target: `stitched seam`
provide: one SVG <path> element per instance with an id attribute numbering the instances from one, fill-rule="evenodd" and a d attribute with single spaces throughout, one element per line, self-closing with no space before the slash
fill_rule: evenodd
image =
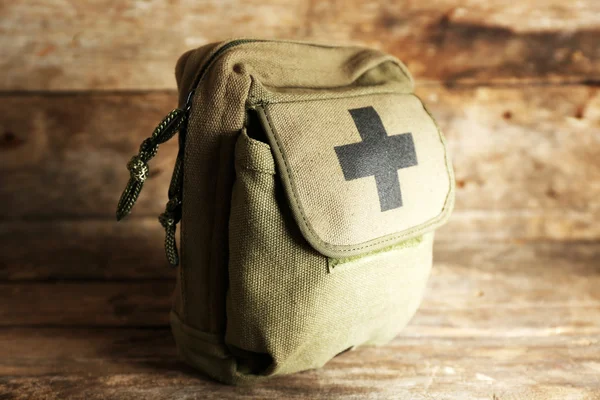
<path id="1" fill-rule="evenodd" d="M 363 49 L 365 50 L 360 57 L 356 59 L 355 64 L 363 66 L 365 68 L 360 75 L 356 76 L 349 84 L 328 87 L 299 85 L 300 86 L 265 86 L 265 88 L 275 87 L 279 89 L 309 88 L 317 90 L 336 89 L 340 89 L 348 87 L 352 87 L 355 82 L 368 72 L 378 67 L 387 62 L 392 62 L 400 71 L 411 85 L 413 84 L 413 79 L 407 73 L 399 60 L 395 57 L 378 52 L 379 59 L 373 59 L 374 64 L 369 66 L 361 65 L 367 60 L 373 56 L 374 52 L 369 49 Z M 330 72 L 332 69 L 322 70 L 318 70 L 307 68 L 299 68 L 287 67 L 288 70 L 298 71 L 323 72 L 323 71 Z M 374 85 L 370 85 L 370 87 L 374 87 Z"/>
<path id="2" fill-rule="evenodd" d="M 391 94 L 392 95 L 410 95 L 411 93 L 407 92 L 403 92 L 396 90 L 384 90 L 380 91 L 367 93 L 359 93 L 347 94 L 341 93 L 333 94 L 330 96 L 320 98 L 304 99 L 277 100 L 269 100 L 268 103 L 260 104 L 258 105 L 275 104 L 302 103 L 307 102 L 321 101 L 339 99 L 354 98 L 366 96 Z"/>
<path id="3" fill-rule="evenodd" d="M 187 264 L 185 261 L 185 249 L 187 241 L 186 238 L 184 225 L 185 225 L 183 216 L 186 215 L 184 211 L 186 202 L 183 201 L 185 194 L 185 170 L 187 147 L 185 147 L 183 151 L 182 170 L 181 172 L 182 176 L 182 191 L 181 195 L 182 205 L 182 222 L 180 225 L 180 265 L 179 267 L 180 289 L 182 305 L 182 318 L 187 321 L 187 309 L 186 288 L 185 290 L 186 282 L 185 276 L 186 274 L 185 269 Z M 185 127 L 187 135 L 190 124 L 188 120 Z"/>
<path id="4" fill-rule="evenodd" d="M 339 93 L 336 95 L 330 96 L 323 98 L 314 99 L 286 100 L 277 100 L 269 101 L 268 104 L 274 104 L 297 103 L 332 99 L 361 97 L 362 96 L 377 94 L 413 94 L 410 92 L 402 92 L 395 90 L 383 90 L 370 93 L 349 94 Z M 406 78 L 411 85 L 411 87 L 414 87 L 414 82 L 411 76 L 407 72 L 401 61 L 392 56 L 388 56 L 381 59 L 377 64 L 370 67 L 363 72 L 363 74 L 372 69 L 376 68 L 386 62 L 390 61 L 394 63 L 394 64 Z M 351 84 L 324 88 L 323 87 L 315 88 L 315 90 L 338 89 L 344 89 L 353 87 L 354 80 Z M 296 88 L 304 88 L 305 86 L 288 87 L 283 86 L 278 89 L 287 88 L 293 89 Z M 366 54 L 363 58 L 368 58 L 369 54 Z M 256 96 L 249 96 L 253 98 Z M 363 60 L 359 61 L 363 63 Z M 261 105 L 260 103 L 256 105 Z"/>
<path id="5" fill-rule="evenodd" d="M 224 178 L 222 172 L 224 168 L 222 157 L 223 147 L 223 137 L 221 134 L 217 140 L 217 149 L 218 163 L 216 173 L 216 178 L 214 182 L 215 196 L 212 200 L 211 206 L 213 215 L 210 224 L 210 234 L 208 240 L 208 257 L 207 270 L 204 276 L 208 280 L 209 284 L 206 291 L 206 303 L 208 307 L 204 310 L 207 311 L 206 320 L 208 324 L 207 331 L 217 331 L 217 318 L 220 318 L 213 312 L 216 301 L 214 297 L 217 291 L 214 287 L 217 273 L 215 269 L 219 267 L 218 262 L 218 256 L 215 252 L 214 245 L 216 230 L 221 228 L 217 228 L 217 218 L 215 210 L 220 199 L 219 194 L 219 190 L 220 184 Z M 229 98 L 231 74 L 228 74 L 224 84 L 225 92 L 223 98 Z M 223 128 L 224 122 L 225 114 L 221 113 L 219 120 L 219 128 Z"/>
<path id="6" fill-rule="evenodd" d="M 185 275 L 184 268 L 187 263 L 185 263 L 184 250 L 185 247 L 183 238 L 184 236 L 184 232 L 183 224 L 180 225 L 180 233 L 181 247 L 180 251 L 181 255 L 179 270 L 179 275 L 180 283 L 179 281 L 182 306 L 182 317 L 187 320 L 187 309 L 186 298 L 185 283 L 186 281 L 184 277 Z"/>
<path id="7" fill-rule="evenodd" d="M 281 145 L 269 112 L 266 105 L 263 107 L 265 115 L 273 136 L 279 153 L 283 161 L 286 173 L 286 177 L 291 188 L 292 201 L 298 210 L 309 235 L 314 240 L 325 248 L 338 252 L 343 253 L 375 247 L 385 243 L 403 238 L 425 230 L 438 223 L 448 216 L 449 205 L 453 186 L 450 178 L 449 189 L 445 201 L 444 206 L 439 214 L 435 217 L 414 228 L 395 235 L 389 236 L 376 240 L 372 243 L 357 246 L 350 248 L 342 248 L 323 241 L 316 233 L 314 229 L 307 219 L 302 204 L 300 204 L 295 183 L 290 179 L 291 175 L 286 155 L 281 150 Z M 438 134 L 441 138 L 441 131 L 429 113 L 428 114 L 434 122 Z M 394 92 L 393 94 L 401 96 L 415 95 L 411 93 L 400 93 Z M 367 94 L 362 94 L 355 97 L 378 94 L 389 94 L 387 93 L 371 93 Z M 448 163 L 446 161 L 446 174 L 450 176 Z M 329 99 L 311 99 L 303 101 L 312 101 L 327 100 Z M 447 150 L 444 144 L 444 154 L 447 161 Z M 418 97 L 419 103 L 423 104 Z M 290 100 L 288 103 L 294 102 Z"/>

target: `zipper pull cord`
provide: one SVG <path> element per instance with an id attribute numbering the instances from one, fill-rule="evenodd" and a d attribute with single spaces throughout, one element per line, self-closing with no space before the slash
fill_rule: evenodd
<path id="1" fill-rule="evenodd" d="M 159 217 L 159 221 L 165 230 L 165 239 L 164 244 L 166 257 L 170 265 L 173 267 L 179 266 L 179 254 L 176 241 L 176 228 L 182 217 L 182 200 L 183 178 L 183 169 L 184 147 L 188 118 L 192 105 L 195 88 L 188 93 L 184 109 L 186 118 L 183 118 L 179 128 L 180 136 L 180 146 L 170 183 L 168 191 L 168 201 L 166 205 L 165 210 Z"/>
<path id="2" fill-rule="evenodd" d="M 181 189 L 183 181 L 182 176 L 182 168 L 183 164 L 182 159 L 182 153 L 181 150 L 177 157 L 168 193 L 169 200 L 167 202 L 165 211 L 158 217 L 159 221 L 165 230 L 165 242 L 164 242 L 166 258 L 171 266 L 176 267 L 179 263 L 179 258 L 176 240 L 176 228 L 182 217 L 182 207 Z"/>
<path id="3" fill-rule="evenodd" d="M 116 217 L 119 221 L 129 214 L 138 198 L 144 183 L 148 177 L 149 171 L 148 161 L 152 159 L 157 153 L 159 145 L 167 141 L 175 135 L 182 125 L 185 118 L 186 113 L 183 109 L 176 108 L 167 115 L 159 124 L 155 129 L 151 136 L 143 141 L 139 149 L 139 153 L 131 158 L 126 167 L 130 172 L 130 178 L 117 206 Z"/>

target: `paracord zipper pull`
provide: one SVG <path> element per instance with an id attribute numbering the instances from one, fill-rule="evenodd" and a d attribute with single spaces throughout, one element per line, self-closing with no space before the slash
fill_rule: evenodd
<path id="1" fill-rule="evenodd" d="M 182 175 L 182 152 L 180 151 L 177 157 L 168 193 L 169 201 L 167 202 L 165 212 L 159 216 L 159 221 L 165 230 L 165 239 L 164 244 L 166 257 L 169 263 L 172 267 L 176 267 L 179 263 L 179 257 L 176 240 L 176 228 L 182 217 L 182 201 L 181 197 Z"/>
<path id="2" fill-rule="evenodd" d="M 168 192 L 168 201 L 165 208 L 165 212 L 160 215 L 158 219 L 165 230 L 165 239 L 164 244 L 166 257 L 169 263 L 173 268 L 179 265 L 179 255 L 176 240 L 176 228 L 182 217 L 182 197 L 183 175 L 183 157 L 187 118 L 191 109 L 195 89 L 192 89 L 188 94 L 184 108 L 186 117 L 182 119 L 180 126 L 180 146 L 173 172 Z"/>
<path id="3" fill-rule="evenodd" d="M 138 155 L 133 156 L 126 166 L 130 172 L 130 178 L 126 187 L 117 205 L 116 217 L 118 221 L 129 214 L 138 198 L 144 183 L 148 176 L 149 170 L 148 161 L 156 155 L 159 145 L 167 141 L 175 135 L 182 125 L 187 113 L 183 109 L 176 108 L 167 115 L 159 124 L 155 129 L 151 136 L 143 141 L 140 147 Z"/>

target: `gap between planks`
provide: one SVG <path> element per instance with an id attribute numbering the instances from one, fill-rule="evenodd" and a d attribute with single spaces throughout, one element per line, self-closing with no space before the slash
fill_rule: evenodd
<path id="1" fill-rule="evenodd" d="M 537 236 L 588 239 L 600 236 L 600 228 L 593 224 L 594 217 L 600 210 L 600 176 L 600 147 L 596 135 L 600 105 L 600 91 L 579 85 L 571 87 L 449 89 L 439 86 L 417 90 L 432 111 L 445 134 L 455 167 L 457 186 L 456 211 L 487 210 L 493 220 L 498 212 L 517 210 L 538 214 L 520 231 Z M 3 98 L 0 103 L 0 149 L 2 156 L 0 166 L 0 219 L 53 219 L 102 216 L 113 219 L 116 204 L 129 176 L 125 165 L 157 123 L 176 102 L 175 92 L 168 94 L 151 94 L 135 96 L 58 96 L 52 99 L 41 96 Z M 160 154 L 151 162 L 150 177 L 132 215 L 157 215 L 164 210 L 167 189 L 178 143 L 171 141 L 161 146 Z M 545 212 L 554 213 L 553 220 L 542 218 Z M 564 211 L 570 221 L 557 214 L 557 210 Z"/>
<path id="2" fill-rule="evenodd" d="M 600 86 L 600 76 L 599 78 L 579 79 L 555 79 L 551 80 L 541 79 L 519 79 L 518 81 L 510 80 L 478 81 L 471 82 L 467 81 L 439 80 L 415 80 L 415 88 L 429 88 L 442 87 L 454 89 L 499 88 L 509 88 L 544 87 L 581 86 L 597 87 Z M 89 95 L 96 96 L 134 96 L 158 94 L 162 94 L 174 96 L 178 95 L 178 90 L 175 88 L 168 89 L 90 89 L 68 90 L 57 89 L 49 90 L 0 90 L 0 98 L 7 97 L 16 97 L 39 96 L 50 97 L 73 96 L 85 96 Z"/>
<path id="3" fill-rule="evenodd" d="M 421 334 L 472 336 L 498 335 L 502 336 L 600 334 L 600 293 L 596 290 L 600 285 L 600 246 L 597 242 L 572 244 L 547 242 L 543 243 L 515 245 L 508 243 L 441 243 L 435 246 L 434 265 L 422 305 L 411 324 Z M 173 271 L 164 268 L 164 263 L 152 263 L 144 269 L 127 271 L 125 277 L 132 280 L 111 281 L 111 273 L 100 266 L 88 273 L 104 281 L 10 282 L 0 283 L 0 303 L 5 305 L 0 311 L 0 326 L 83 326 L 166 326 L 174 284 Z M 48 276 L 77 276 L 79 263 L 71 267 L 41 271 Z M 148 281 L 134 280 L 135 276 L 153 276 L 164 278 Z M 29 279 L 39 278 L 34 269 Z"/>

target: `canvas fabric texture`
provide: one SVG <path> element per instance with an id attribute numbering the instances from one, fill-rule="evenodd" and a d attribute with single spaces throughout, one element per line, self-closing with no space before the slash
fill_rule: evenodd
<path id="1" fill-rule="evenodd" d="M 184 142 L 183 212 L 181 230 L 181 260 L 171 316 L 172 328 L 180 354 L 190 364 L 221 381 L 236 384 L 250 383 L 276 375 L 319 367 L 344 350 L 370 344 L 382 344 L 392 339 L 412 317 L 420 302 L 431 267 L 434 230 L 446 221 L 453 207 L 454 189 L 452 170 L 441 133 L 419 99 L 412 94 L 413 82 L 403 63 L 380 51 L 357 47 L 340 47 L 297 42 L 249 40 L 208 45 L 183 55 L 175 68 L 182 107 L 200 70 L 204 72 L 194 92 Z"/>
<path id="2" fill-rule="evenodd" d="M 289 186 L 290 197 L 295 200 L 295 206 L 301 215 L 300 224 L 312 244 L 327 256 L 342 257 L 380 248 L 393 241 L 425 231 L 446 218 L 446 214 L 451 207 L 451 176 L 442 136 L 419 100 L 412 94 L 391 94 L 387 93 L 323 100 L 275 103 L 264 106 L 266 123 L 272 136 L 276 151 L 285 167 L 282 171 Z M 387 143 L 389 138 L 410 135 L 415 156 L 412 164 L 398 170 L 393 164 L 391 172 L 393 189 L 398 190 L 399 185 L 402 205 L 382 212 L 376 179 L 346 179 L 335 150 L 346 147 L 351 151 L 347 156 L 355 161 L 366 158 L 365 170 L 378 161 L 388 164 L 383 154 L 374 152 L 373 160 L 361 153 L 369 152 L 368 139 L 363 141 L 349 111 L 367 109 L 379 119 L 387 132 L 382 132 L 381 144 L 389 151 L 394 142 Z"/>

